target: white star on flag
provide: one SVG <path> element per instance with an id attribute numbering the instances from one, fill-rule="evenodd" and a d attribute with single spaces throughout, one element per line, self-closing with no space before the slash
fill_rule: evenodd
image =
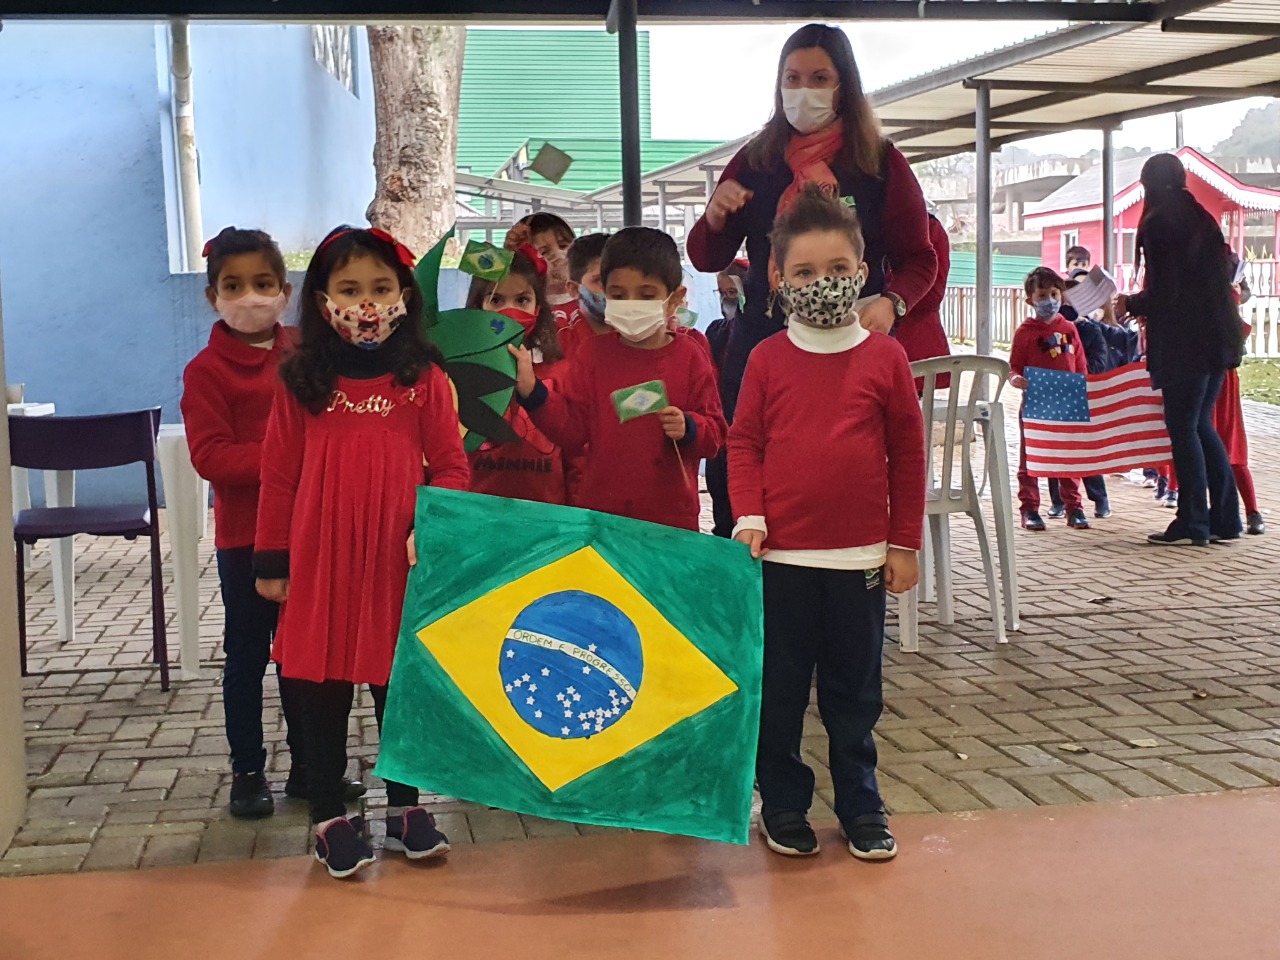
<path id="1" fill-rule="evenodd" d="M 535 718 L 540 719 L 543 717 L 543 712 L 540 710 L 535 710 L 534 714 Z"/>
<path id="2" fill-rule="evenodd" d="M 543 667 L 540 674 L 544 677 L 548 677 L 550 674 L 549 668 Z"/>
<path id="3" fill-rule="evenodd" d="M 571 730 L 567 727 L 562 727 L 562 736 L 569 736 Z"/>
<path id="4" fill-rule="evenodd" d="M 513 659 L 515 656 L 514 650 L 508 650 L 506 653 L 506 657 L 509 659 Z"/>
<path id="5" fill-rule="evenodd" d="M 526 698 L 527 705 L 533 705 L 535 701 L 534 697 L 531 696 Z"/>

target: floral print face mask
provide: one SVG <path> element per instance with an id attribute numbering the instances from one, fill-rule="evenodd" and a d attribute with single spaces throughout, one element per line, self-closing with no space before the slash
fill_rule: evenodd
<path id="1" fill-rule="evenodd" d="M 345 342 L 362 349 L 371 350 L 378 349 L 394 332 L 408 313 L 402 299 L 392 304 L 382 304 L 367 300 L 347 307 L 340 307 L 326 294 L 321 314 Z"/>

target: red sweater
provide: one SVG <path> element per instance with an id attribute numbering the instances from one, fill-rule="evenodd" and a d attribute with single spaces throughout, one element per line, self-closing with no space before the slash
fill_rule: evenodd
<path id="1" fill-rule="evenodd" d="M 211 482 L 214 494 L 215 542 L 217 549 L 251 547 L 255 540 L 262 448 L 277 380 L 277 370 L 284 351 L 296 341 L 296 329 L 277 326 L 275 344 L 268 350 L 238 341 L 221 319 L 213 327 L 208 345 L 186 366 L 181 406 L 192 462 L 198 474 Z"/>
<path id="2" fill-rule="evenodd" d="M 675 335 L 667 346 L 652 351 L 629 346 L 615 336 L 598 336 L 582 343 L 557 391 L 541 387 L 525 402 L 537 426 L 570 456 L 587 447 L 581 480 L 574 492 L 574 506 L 697 531 L 700 508 L 697 479 L 698 461 L 715 456 L 723 444 L 726 428 L 710 361 L 690 337 Z M 615 391 L 653 380 L 664 380 L 670 403 L 685 412 L 688 432 L 679 447 L 666 437 L 656 414 L 620 422 L 611 397 Z"/>
<path id="3" fill-rule="evenodd" d="M 885 543 L 917 550 L 921 544 L 925 499 L 924 437 L 922 417 L 908 362 L 901 347 L 884 334 L 874 333 L 852 349 L 834 354 L 814 354 L 798 348 L 784 331 L 763 342 L 750 356 L 728 442 L 730 497 L 736 516 L 764 516 L 768 531 L 766 546 L 782 550 L 840 549 Z"/>
<path id="4" fill-rule="evenodd" d="M 1059 314 L 1054 320 L 1045 322 L 1033 317 L 1026 319 L 1015 331 L 1009 359 L 1011 370 L 1014 375 L 1023 376 L 1026 368 L 1032 367 L 1087 374 L 1087 359 L 1079 341 L 1079 334 L 1075 325 Z"/>
<path id="5" fill-rule="evenodd" d="M 937 256 L 937 271 L 933 285 L 907 314 L 894 325 L 893 336 L 902 345 L 909 361 L 950 355 L 950 343 L 940 317 L 940 307 L 945 297 L 949 274 L 950 260 L 949 238 L 945 229 L 935 217 L 929 218 L 929 240 Z M 950 383 L 949 378 L 938 385 L 943 389 Z"/>

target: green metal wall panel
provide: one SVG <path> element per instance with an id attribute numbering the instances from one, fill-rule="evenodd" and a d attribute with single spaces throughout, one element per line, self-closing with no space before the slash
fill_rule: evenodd
<path id="1" fill-rule="evenodd" d="M 473 28 L 468 30 L 460 106 L 458 168 L 481 176 L 493 175 L 525 142 L 535 137 L 557 143 L 564 138 L 620 138 L 617 38 L 602 31 L 552 30 L 494 30 Z M 649 34 L 642 30 L 638 35 L 640 83 L 641 136 L 647 140 L 651 135 L 649 53 Z"/>

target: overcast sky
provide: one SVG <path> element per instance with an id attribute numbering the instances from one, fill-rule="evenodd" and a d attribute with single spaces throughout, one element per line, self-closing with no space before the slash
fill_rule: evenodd
<path id="1" fill-rule="evenodd" d="M 788 35 L 803 23 L 792 24 L 650 27 L 652 130 L 655 138 L 686 139 L 732 139 L 753 131 L 762 124 L 770 112 L 778 52 Z M 1061 27 L 1056 24 L 931 22 L 927 23 L 864 23 L 847 26 L 867 89 L 877 89 Z M 1248 109 L 1268 102 L 1256 99 L 1186 111 L 1184 129 L 1188 144 L 1204 149 L 1229 136 Z M 1174 118 L 1170 115 L 1131 122 L 1116 134 L 1116 146 L 1174 148 Z M 1081 155 L 1101 145 L 1101 134 L 1086 132 L 1034 139 L 1022 145 L 1039 152 Z"/>

